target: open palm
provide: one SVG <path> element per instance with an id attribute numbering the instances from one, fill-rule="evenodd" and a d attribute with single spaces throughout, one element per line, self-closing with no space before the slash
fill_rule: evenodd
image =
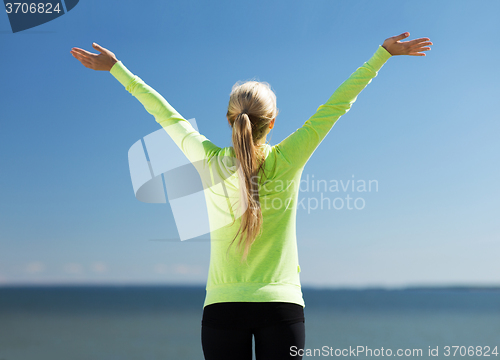
<path id="1" fill-rule="evenodd" d="M 405 33 L 395 36 L 389 38 L 385 40 L 382 46 L 392 55 L 400 55 L 421 56 L 425 56 L 427 55 L 421 51 L 426 51 L 431 50 L 429 46 L 433 45 L 429 38 L 420 38 L 409 41 L 400 41 L 405 38 L 406 38 L 410 35 L 409 32 L 405 32 Z"/>
<path id="2" fill-rule="evenodd" d="M 109 71 L 116 62 L 118 61 L 114 53 L 102 47 L 95 43 L 93 43 L 93 47 L 101 54 L 97 54 L 89 52 L 80 48 L 72 48 L 70 53 L 77 59 L 86 67 L 95 70 L 105 71 Z"/>

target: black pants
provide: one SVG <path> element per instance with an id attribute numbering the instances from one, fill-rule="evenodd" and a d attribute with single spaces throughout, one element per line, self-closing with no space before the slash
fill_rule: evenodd
<path id="1" fill-rule="evenodd" d="M 252 360 L 252 335 L 255 340 L 255 350 L 256 360 L 302 359 L 302 356 L 294 356 L 298 349 L 304 349 L 305 341 L 305 323 L 303 307 L 297 304 L 282 302 L 227 302 L 208 305 L 203 309 L 202 328 L 202 344 L 205 360 Z"/>

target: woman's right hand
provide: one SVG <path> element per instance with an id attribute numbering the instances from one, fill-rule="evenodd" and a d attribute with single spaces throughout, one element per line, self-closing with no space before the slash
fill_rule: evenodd
<path id="1" fill-rule="evenodd" d="M 77 59 L 86 67 L 95 70 L 110 71 L 113 66 L 118 60 L 115 55 L 115 54 L 108 50 L 93 42 L 93 47 L 101 54 L 95 54 L 87 51 L 83 49 L 74 47 L 70 52 L 73 56 Z"/>
<path id="2" fill-rule="evenodd" d="M 395 36 L 389 38 L 385 40 L 382 46 L 392 55 L 401 55 L 422 56 L 426 56 L 426 54 L 421 52 L 430 50 L 429 45 L 433 45 L 429 38 L 419 38 L 414 40 L 402 42 L 400 40 L 407 38 L 410 35 L 409 32 L 405 32 L 405 33 Z"/>

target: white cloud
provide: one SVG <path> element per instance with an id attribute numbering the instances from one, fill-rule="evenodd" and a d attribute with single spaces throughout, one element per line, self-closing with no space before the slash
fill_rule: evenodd
<path id="1" fill-rule="evenodd" d="M 103 273 L 107 272 L 108 269 L 106 264 L 103 262 L 95 262 L 91 264 L 91 270 L 94 272 L 99 273 Z"/>
<path id="2" fill-rule="evenodd" d="M 83 267 L 81 264 L 77 263 L 68 263 L 64 265 L 64 271 L 68 273 L 75 274 L 79 274 L 83 273 Z"/>
<path id="3" fill-rule="evenodd" d="M 29 273 L 39 273 L 44 271 L 45 269 L 45 265 L 41 262 L 30 262 L 32 263 L 28 263 L 25 268 L 25 271 Z"/>

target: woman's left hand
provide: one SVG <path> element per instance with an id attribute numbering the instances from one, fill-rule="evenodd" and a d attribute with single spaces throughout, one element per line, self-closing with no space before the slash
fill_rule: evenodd
<path id="1" fill-rule="evenodd" d="M 382 46 L 392 55 L 394 55 L 427 56 L 423 51 L 427 51 L 432 49 L 428 46 L 433 45 L 429 38 L 420 38 L 404 42 L 400 40 L 404 39 L 410 35 L 409 31 L 404 33 L 396 36 L 394 36 L 386 39 Z"/>
<path id="2" fill-rule="evenodd" d="M 80 61 L 85 67 L 95 70 L 106 71 L 110 71 L 114 64 L 118 61 L 114 53 L 102 47 L 95 43 L 93 43 L 93 48 L 100 52 L 100 54 L 95 54 L 79 48 L 72 48 L 71 53 L 74 57 Z"/>

